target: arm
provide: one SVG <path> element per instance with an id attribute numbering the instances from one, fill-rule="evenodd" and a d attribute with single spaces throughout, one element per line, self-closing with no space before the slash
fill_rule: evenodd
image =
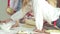
<path id="1" fill-rule="evenodd" d="M 40 4 L 40 0 L 33 0 L 33 7 L 35 14 L 36 25 L 37 29 L 42 30 L 43 28 L 43 18 L 42 9 L 39 7 L 41 7 Z"/>
<path id="2" fill-rule="evenodd" d="M 31 3 L 30 1 L 26 6 L 22 8 L 17 12 L 11 16 L 12 21 L 13 20 L 17 20 L 23 18 L 27 12 L 29 12 L 31 10 L 31 6 L 30 8 L 29 3 Z"/>

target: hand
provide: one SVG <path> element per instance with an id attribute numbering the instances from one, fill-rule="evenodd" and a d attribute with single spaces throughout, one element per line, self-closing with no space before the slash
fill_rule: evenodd
<path id="1" fill-rule="evenodd" d="M 44 30 L 46 29 L 44 29 L 40 30 L 36 28 L 35 30 L 34 28 L 34 31 L 39 33 L 50 34 Z"/>
<path id="2" fill-rule="evenodd" d="M 11 28 L 19 27 L 19 22 L 20 24 L 19 20 L 16 20 L 16 23 L 14 25 L 13 24 Z"/>

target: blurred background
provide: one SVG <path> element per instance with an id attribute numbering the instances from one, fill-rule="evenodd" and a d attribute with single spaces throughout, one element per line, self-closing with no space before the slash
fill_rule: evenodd
<path id="1" fill-rule="evenodd" d="M 7 13 L 6 11 L 7 7 L 7 1 L 9 0 L 0 0 L 0 20 L 7 19 L 5 18 L 10 18 L 10 17 Z"/>

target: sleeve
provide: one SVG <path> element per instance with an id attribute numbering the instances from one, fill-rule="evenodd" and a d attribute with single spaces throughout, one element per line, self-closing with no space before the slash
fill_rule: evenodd
<path id="1" fill-rule="evenodd" d="M 33 7 L 35 18 L 36 21 L 35 21 L 37 29 L 42 30 L 43 28 L 43 13 L 41 8 L 39 7 L 41 7 L 40 2 L 41 1 L 43 0 L 33 0 Z M 37 4 L 36 5 L 36 3 L 37 3 Z"/>
<path id="2" fill-rule="evenodd" d="M 18 0 L 8 0 L 8 7 L 14 10 L 16 10 L 18 4 Z"/>
<path id="3" fill-rule="evenodd" d="M 35 14 L 36 24 L 37 29 L 42 30 L 43 26 L 43 19 L 44 15 L 43 15 L 44 13 L 46 17 L 47 16 L 50 22 L 51 21 L 56 21 L 54 20 L 58 19 L 58 13 L 53 6 L 48 3 L 47 1 L 43 0 L 33 0 L 33 6 Z M 46 15 L 46 13 L 47 13 L 47 14 Z"/>

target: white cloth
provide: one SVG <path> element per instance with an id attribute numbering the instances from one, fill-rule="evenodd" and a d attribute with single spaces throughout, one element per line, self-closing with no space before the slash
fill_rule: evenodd
<path id="1" fill-rule="evenodd" d="M 15 9 L 13 10 L 18 10 L 15 8 L 17 8 L 19 0 L 10 0 L 10 8 Z"/>
<path id="2" fill-rule="evenodd" d="M 23 8 L 22 8 L 10 17 L 12 18 L 10 19 L 14 20 L 18 20 L 24 17 L 28 11 L 29 12 L 31 9 L 31 7 L 29 6 L 31 2 L 30 2 Z M 32 4 L 31 3 L 31 5 L 32 5 Z"/>
<path id="3" fill-rule="evenodd" d="M 49 4 L 48 3 L 46 0 L 33 0 L 33 8 L 35 13 L 36 25 L 37 29 L 42 30 L 43 26 L 43 20 L 44 18 L 47 22 L 51 23 L 51 21 L 55 21 L 56 20 L 59 18 L 59 14 L 55 8 Z"/>

